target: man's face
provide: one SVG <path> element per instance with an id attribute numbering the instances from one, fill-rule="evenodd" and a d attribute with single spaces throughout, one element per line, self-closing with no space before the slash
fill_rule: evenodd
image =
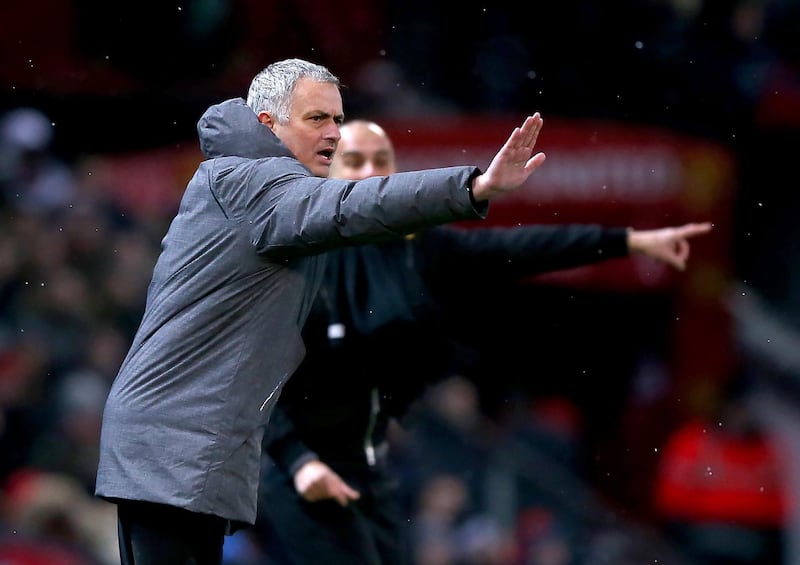
<path id="1" fill-rule="evenodd" d="M 330 177 L 351 180 L 360 180 L 374 176 L 383 176 L 396 172 L 395 155 L 391 142 L 383 130 L 370 123 L 354 122 L 341 127 L 341 138 L 330 169 Z"/>
<path id="2" fill-rule="evenodd" d="M 343 120 L 343 102 L 338 88 L 335 84 L 318 82 L 308 79 L 301 79 L 296 85 L 291 105 L 291 110 L 288 122 L 283 125 L 273 121 L 270 125 L 276 135 L 305 167 L 306 166 L 315 176 L 325 177 L 329 175 L 332 158 L 340 138 L 339 127 Z"/>

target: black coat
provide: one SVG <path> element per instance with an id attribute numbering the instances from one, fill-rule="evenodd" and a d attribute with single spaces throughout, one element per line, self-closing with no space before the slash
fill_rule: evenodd
<path id="1" fill-rule="evenodd" d="M 449 307 L 482 306 L 483 283 L 519 280 L 536 274 L 588 264 L 628 254 L 625 229 L 590 225 L 496 227 L 467 229 L 451 226 L 437 226 L 407 238 L 380 244 L 341 249 L 331 253 L 323 287 L 303 332 L 308 351 L 304 362 L 282 392 L 265 437 L 265 450 L 275 464 L 267 466 L 267 472 L 291 475 L 306 461 L 317 457 L 348 479 L 364 478 L 374 466 L 367 446 L 376 447 L 378 461 L 390 418 L 402 416 L 411 401 L 418 396 L 426 384 L 444 376 L 457 359 L 458 346 L 453 341 L 447 323 Z M 465 303 L 464 297 L 472 295 L 474 300 Z"/>

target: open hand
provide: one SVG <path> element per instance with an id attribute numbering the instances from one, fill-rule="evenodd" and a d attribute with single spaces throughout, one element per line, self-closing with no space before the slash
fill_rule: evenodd
<path id="1" fill-rule="evenodd" d="M 495 196 L 515 189 L 522 185 L 527 179 L 545 160 L 545 154 L 541 152 L 532 155 L 543 121 L 539 112 L 528 116 L 520 127 L 516 128 L 500 150 L 494 157 L 486 171 L 473 179 L 472 192 L 474 200 L 489 200 Z"/>

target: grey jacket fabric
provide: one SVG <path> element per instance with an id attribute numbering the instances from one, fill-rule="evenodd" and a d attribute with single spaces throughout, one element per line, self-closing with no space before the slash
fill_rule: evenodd
<path id="1" fill-rule="evenodd" d="M 354 182 L 313 177 L 239 98 L 210 107 L 197 124 L 201 147 L 209 159 L 201 163 L 186 188 L 178 212 L 162 242 L 162 250 L 154 269 L 142 321 L 111 389 L 103 416 L 96 495 L 111 500 L 126 499 L 161 503 L 250 524 L 255 522 L 262 435 L 282 386 L 305 355 L 300 332 L 322 278 L 326 249 L 379 240 L 444 222 L 485 216 L 486 209 L 474 204 L 468 192 L 469 179 L 480 171 L 473 167 L 453 167 Z"/>

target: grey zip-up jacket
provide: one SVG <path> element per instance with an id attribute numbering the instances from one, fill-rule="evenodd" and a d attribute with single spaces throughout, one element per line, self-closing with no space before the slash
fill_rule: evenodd
<path id="1" fill-rule="evenodd" d="M 154 269 L 142 321 L 111 389 L 103 416 L 96 495 L 111 500 L 127 499 L 161 503 L 249 524 L 255 523 L 262 435 L 280 391 L 305 354 L 300 332 L 322 277 L 326 250 L 358 243 L 377 241 L 441 223 L 484 216 L 487 208 L 475 205 L 469 193 L 470 180 L 480 172 L 476 167 L 454 167 L 407 173 L 356 182 L 313 177 L 239 98 L 210 107 L 197 124 L 201 147 L 208 160 L 202 162 L 185 190 L 179 210 L 162 242 L 162 250 Z"/>

